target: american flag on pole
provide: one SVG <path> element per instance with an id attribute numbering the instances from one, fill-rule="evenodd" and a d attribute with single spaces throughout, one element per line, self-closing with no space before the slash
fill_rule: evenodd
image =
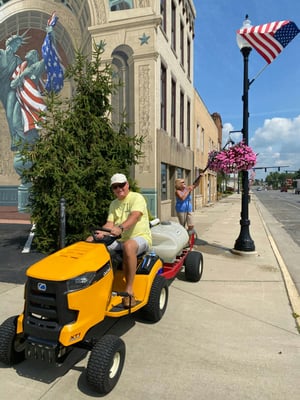
<path id="1" fill-rule="evenodd" d="M 61 67 L 59 56 L 57 52 L 53 38 L 52 29 L 55 26 L 58 19 L 55 12 L 53 12 L 47 23 L 48 30 L 42 46 L 42 54 L 45 64 L 45 69 L 47 73 L 47 81 L 44 88 L 48 91 L 53 91 L 57 93 L 62 89 L 63 85 L 64 78 L 64 74 L 62 66 Z"/>
<path id="2" fill-rule="evenodd" d="M 259 54 L 270 64 L 281 52 L 294 38 L 300 31 L 294 22 L 285 20 L 284 21 L 274 22 L 269 23 L 262 25 L 252 27 L 242 28 L 236 32 L 245 39 L 252 47 L 256 49 Z"/>

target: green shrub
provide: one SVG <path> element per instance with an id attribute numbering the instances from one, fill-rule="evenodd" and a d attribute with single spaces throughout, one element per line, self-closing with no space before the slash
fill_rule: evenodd
<path id="1" fill-rule="evenodd" d="M 66 200 L 66 234 L 65 243 L 70 244 L 78 240 L 85 239 L 89 232 L 89 227 L 105 223 L 109 204 L 113 197 L 110 187 L 110 176 L 118 171 L 129 175 L 129 168 L 136 163 L 141 153 L 142 137 L 128 135 L 128 125 L 122 124 L 117 130 L 113 128 L 110 118 L 111 113 L 110 96 L 118 88 L 112 81 L 112 72 L 110 66 L 100 64 L 104 45 L 94 46 L 92 61 L 77 51 L 74 64 L 67 68 L 65 78 L 71 80 L 74 94 L 71 99 L 64 99 L 52 93 L 48 94 L 46 100 L 47 109 L 44 115 L 39 139 L 32 145 L 24 147 L 21 153 L 24 162 L 31 162 L 31 167 L 23 171 L 22 179 L 31 184 L 30 191 L 30 211 L 32 220 L 36 225 L 34 244 L 40 252 L 49 253 L 59 249 L 59 205 L 62 198 Z"/>

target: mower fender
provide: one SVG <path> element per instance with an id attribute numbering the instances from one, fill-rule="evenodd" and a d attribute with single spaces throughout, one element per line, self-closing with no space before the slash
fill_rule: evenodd
<path id="1" fill-rule="evenodd" d="M 134 292 L 137 297 L 138 298 L 142 298 L 143 300 L 143 304 L 147 304 L 150 294 L 153 282 L 156 276 L 157 275 L 161 273 L 163 267 L 163 263 L 161 259 L 157 257 L 155 264 L 148 275 L 138 274 L 136 275 L 134 283 Z"/>
<path id="2" fill-rule="evenodd" d="M 148 303 L 151 290 L 155 277 L 160 274 L 163 268 L 163 263 L 160 258 L 156 258 L 155 262 L 151 269 L 144 273 L 137 273 L 135 277 L 134 282 L 133 288 L 135 296 L 137 300 L 137 305 L 133 306 L 130 310 L 126 309 L 121 306 L 122 296 L 115 296 L 111 297 L 111 301 L 106 312 L 106 316 L 111 317 L 119 317 L 123 316 L 128 315 L 128 313 L 134 312 L 145 306 Z M 113 287 L 113 291 L 116 293 L 120 292 L 124 292 L 125 288 L 125 283 L 124 275 L 122 271 L 116 271 Z"/>

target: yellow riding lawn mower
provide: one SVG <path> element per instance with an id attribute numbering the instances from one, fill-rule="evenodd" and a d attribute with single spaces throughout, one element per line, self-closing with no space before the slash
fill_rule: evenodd
<path id="1" fill-rule="evenodd" d="M 34 264 L 26 271 L 27 278 L 24 297 L 24 311 L 18 316 L 10 317 L 0 325 L 0 362 L 11 366 L 26 359 L 43 360 L 49 363 L 62 364 L 74 348 L 84 349 L 90 352 L 86 370 L 87 381 L 99 394 L 106 394 L 112 390 L 117 383 L 122 371 L 125 359 L 125 342 L 119 337 L 108 333 L 99 338 L 91 335 L 91 331 L 107 317 L 118 318 L 139 311 L 139 315 L 149 321 L 158 322 L 164 314 L 168 303 L 168 279 L 173 278 L 185 265 L 187 277 L 194 281 L 201 280 L 203 262 L 202 254 L 194 251 L 189 246 L 187 233 L 179 224 L 175 224 L 176 228 L 172 225 L 164 236 L 168 241 L 171 233 L 178 231 L 178 248 L 171 251 L 175 254 L 165 263 L 159 255 L 144 254 L 139 257 L 134 286 L 134 291 L 137 302 L 133 307 L 123 308 L 122 299 L 129 294 L 124 291 L 125 281 L 122 269 L 122 254 L 108 251 L 107 246 L 116 238 L 108 235 L 99 243 L 79 242 L 64 248 Z M 157 249 L 162 246 L 161 228 L 152 229 L 155 249 L 155 229 L 157 229 Z M 162 248 L 163 251 L 166 257 L 166 249 Z"/>

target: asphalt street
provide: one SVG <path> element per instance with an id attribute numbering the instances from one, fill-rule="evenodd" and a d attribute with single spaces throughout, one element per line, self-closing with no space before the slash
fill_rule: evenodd
<path id="1" fill-rule="evenodd" d="M 22 252 L 26 244 L 30 234 L 31 226 L 30 224 L 21 224 L 1 223 L 0 228 L 0 281 L 8 283 L 23 284 L 26 279 L 25 271 L 30 265 L 44 257 L 44 255 L 37 252 L 33 247 L 29 253 L 24 253 Z"/>
<path id="2" fill-rule="evenodd" d="M 269 191 L 256 191 L 256 195 L 277 221 L 278 221 L 299 247 L 300 247 L 300 232 L 299 228 L 300 222 L 300 195 L 295 195 L 294 191 L 285 192 L 281 192 L 278 190 L 271 190 Z"/>
<path id="3" fill-rule="evenodd" d="M 263 215 L 263 218 L 271 232 L 281 255 L 300 294 L 300 271 L 299 267 L 300 249 L 300 234 L 299 227 L 300 221 L 299 217 L 300 203 L 300 197 L 292 192 L 268 191 L 255 192 L 261 203 L 260 209 Z"/>

